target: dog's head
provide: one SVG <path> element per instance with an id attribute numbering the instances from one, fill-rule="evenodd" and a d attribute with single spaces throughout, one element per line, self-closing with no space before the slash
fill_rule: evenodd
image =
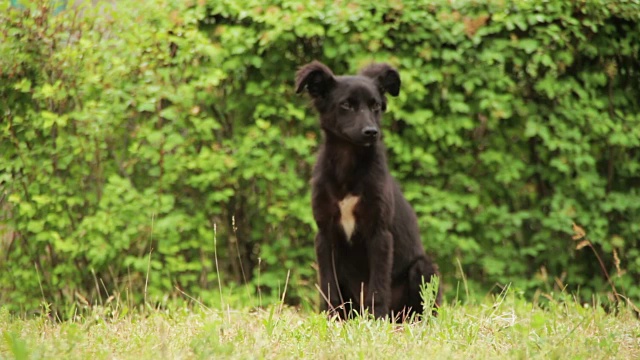
<path id="1" fill-rule="evenodd" d="M 382 115 L 386 109 L 386 94 L 397 97 L 400 87 L 400 77 L 398 71 L 389 65 L 384 63 L 372 64 L 361 70 L 359 74 L 354 76 L 335 76 L 327 66 L 319 62 L 315 61 L 302 67 L 296 74 L 296 92 L 300 93 L 306 89 L 313 99 L 315 107 L 320 113 L 321 125 L 324 130 L 337 137 L 357 145 L 370 146 L 379 140 L 381 136 L 381 130 L 380 123 Z"/>

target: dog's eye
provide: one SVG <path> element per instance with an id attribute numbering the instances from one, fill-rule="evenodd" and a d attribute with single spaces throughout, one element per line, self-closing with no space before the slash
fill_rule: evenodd
<path id="1" fill-rule="evenodd" d="M 344 101 L 340 103 L 340 107 L 343 109 L 347 110 L 351 110 L 352 108 L 351 104 L 347 101 Z"/>
<path id="2" fill-rule="evenodd" d="M 377 102 L 375 103 L 371 106 L 371 110 L 375 112 L 377 112 L 381 110 L 382 108 L 381 104 Z"/>

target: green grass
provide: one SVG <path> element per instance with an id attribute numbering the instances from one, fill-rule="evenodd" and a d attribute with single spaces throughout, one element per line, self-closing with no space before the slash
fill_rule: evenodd
<path id="1" fill-rule="evenodd" d="M 287 359 L 310 358 L 337 359 L 487 359 L 491 358 L 592 359 L 609 358 L 640 359 L 640 323 L 630 310 L 623 308 L 615 315 L 606 313 L 599 307 L 581 305 L 572 300 L 551 300 L 542 308 L 510 293 L 486 303 L 442 306 L 438 318 L 416 323 L 399 325 L 363 318 L 341 323 L 327 321 L 323 315 L 275 305 L 263 309 L 243 310 L 214 310 L 187 303 L 176 305 L 169 309 L 146 309 L 125 313 L 109 307 L 95 307 L 73 321 L 55 322 L 45 316 L 26 319 L 13 317 L 5 310 L 0 311 L 0 358 L 33 359 L 141 359 L 282 358 Z"/>

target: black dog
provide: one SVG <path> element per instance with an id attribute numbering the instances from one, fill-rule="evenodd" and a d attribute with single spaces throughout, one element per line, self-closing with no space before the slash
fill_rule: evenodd
<path id="1" fill-rule="evenodd" d="M 335 76 L 325 64 L 315 61 L 301 68 L 296 75 L 296 92 L 308 91 L 319 114 L 324 138 L 313 173 L 312 186 L 312 205 L 314 217 L 319 229 L 315 242 L 324 310 L 344 309 L 337 314 L 344 319 L 352 312 L 367 309 L 377 317 L 391 316 L 405 318 L 422 310 L 420 287 L 423 280 L 427 282 L 438 273 L 437 267 L 425 253 L 420 238 L 416 215 L 388 170 L 380 125 L 382 115 L 386 109 L 385 93 L 397 97 L 400 87 L 400 79 L 398 71 L 386 64 L 372 64 L 355 76 Z M 440 304 L 440 290 L 435 303 Z"/>

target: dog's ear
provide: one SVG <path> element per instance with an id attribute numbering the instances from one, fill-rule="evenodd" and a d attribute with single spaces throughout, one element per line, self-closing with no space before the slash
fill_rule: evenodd
<path id="1" fill-rule="evenodd" d="M 325 65 L 317 61 L 313 61 L 299 69 L 296 75 L 296 93 L 300 93 L 305 89 L 307 89 L 312 97 L 319 97 L 325 95 L 334 85 L 336 80 L 332 71 Z"/>
<path id="2" fill-rule="evenodd" d="M 398 95 L 399 93 L 401 83 L 400 76 L 397 70 L 391 66 L 385 63 L 375 63 L 369 65 L 360 71 L 360 75 L 362 75 L 373 79 L 378 85 L 383 92 L 387 92 L 394 97 Z"/>

